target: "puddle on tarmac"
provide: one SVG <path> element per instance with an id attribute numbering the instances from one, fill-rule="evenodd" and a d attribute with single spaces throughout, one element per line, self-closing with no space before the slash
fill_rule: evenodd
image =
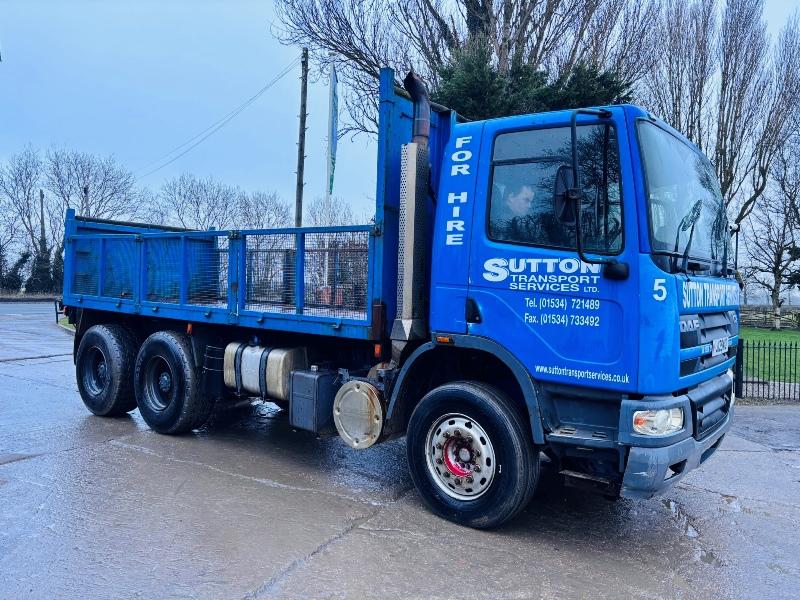
<path id="1" fill-rule="evenodd" d="M 729 508 L 732 512 L 742 512 L 743 510 L 738 498 L 734 496 L 722 494 L 722 497 L 727 504 Z"/>
<path id="2" fill-rule="evenodd" d="M 691 522 L 689 517 L 682 508 L 679 503 L 667 498 L 663 498 L 662 503 L 670 512 L 674 519 L 677 526 L 687 538 L 695 540 L 701 535 Z M 702 547 L 698 542 L 693 554 L 694 559 L 713 566 L 722 566 L 722 561 L 717 557 L 715 553 Z"/>

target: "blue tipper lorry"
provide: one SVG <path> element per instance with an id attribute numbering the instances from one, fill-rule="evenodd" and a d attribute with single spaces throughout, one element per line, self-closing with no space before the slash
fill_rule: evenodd
<path id="1" fill-rule="evenodd" d="M 76 330 L 74 354 L 79 391 L 90 412 L 106 417 L 137 409 L 157 433 L 177 434 L 201 427 L 217 404 L 245 397 L 260 397 L 288 409 L 290 426 L 319 435 L 337 435 L 357 451 L 405 434 L 410 473 L 423 501 L 435 514 L 472 527 L 491 528 L 513 517 L 529 502 L 537 485 L 542 461 L 549 461 L 566 483 L 614 497 L 646 498 L 663 491 L 713 455 L 732 424 L 734 399 L 732 370 L 738 341 L 739 289 L 728 264 L 730 235 L 723 202 L 711 163 L 688 139 L 642 109 L 628 105 L 468 121 L 429 100 L 425 86 L 412 72 L 398 88 L 391 69 L 381 73 L 375 220 L 370 225 L 242 231 L 197 231 L 85 218 L 67 212 L 63 303 Z"/>

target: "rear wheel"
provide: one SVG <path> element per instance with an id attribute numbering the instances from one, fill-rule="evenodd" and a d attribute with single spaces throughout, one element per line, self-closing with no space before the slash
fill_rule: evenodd
<path id="1" fill-rule="evenodd" d="M 190 341 L 186 335 L 167 331 L 159 331 L 145 339 L 136 359 L 134 382 L 137 403 L 142 417 L 152 429 L 160 433 L 171 434 L 183 433 L 201 426 L 206 422 L 213 408 L 213 400 L 202 390 L 202 378 L 194 364 Z"/>
<path id="2" fill-rule="evenodd" d="M 79 392 L 86 407 L 94 414 L 100 416 L 116 416 L 124 414 L 136 408 L 136 402 L 132 385 L 136 341 L 128 330 L 118 324 L 94 325 L 86 331 L 81 340 L 76 356 L 76 376 Z"/>
<path id="3" fill-rule="evenodd" d="M 539 474 L 539 460 L 524 416 L 517 406 L 497 388 L 477 382 L 456 382 L 441 386 L 428 393 L 416 407 L 410 419 L 407 436 L 408 461 L 412 479 L 424 502 L 435 514 L 460 524 L 482 529 L 496 527 L 512 518 L 526 506 L 534 492 Z"/>

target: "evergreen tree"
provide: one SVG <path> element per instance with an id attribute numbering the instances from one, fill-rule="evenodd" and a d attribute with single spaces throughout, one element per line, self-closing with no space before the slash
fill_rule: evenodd
<path id="1" fill-rule="evenodd" d="M 0 289 L 13 293 L 19 293 L 22 286 L 23 280 L 22 272 L 27 263 L 30 258 L 30 252 L 24 252 L 17 260 L 11 268 L 5 274 L 2 281 L 0 281 Z"/>
<path id="2" fill-rule="evenodd" d="M 3 290 L 5 286 L 4 285 L 5 279 L 7 275 L 7 260 L 5 248 L 0 244 L 0 290 Z"/>
<path id="3" fill-rule="evenodd" d="M 485 40 L 478 39 L 469 44 L 465 49 L 455 52 L 449 62 L 438 70 L 438 84 L 433 91 L 433 98 L 438 102 L 455 110 L 467 118 L 477 120 L 512 115 L 582 107 L 616 104 L 631 101 L 630 85 L 613 71 L 602 71 L 590 65 L 578 64 L 561 80 L 548 83 L 548 74 L 544 71 L 519 62 L 513 63 L 507 71 L 500 71 L 492 62 L 492 52 Z"/>
<path id="4" fill-rule="evenodd" d="M 58 245 L 54 254 L 52 262 L 52 283 L 53 281 L 52 289 L 54 293 L 61 294 L 63 290 L 63 271 L 64 267 L 63 252 L 63 245 Z"/>
<path id="5" fill-rule="evenodd" d="M 51 269 L 50 256 L 51 252 L 47 245 L 44 215 L 44 193 L 40 189 L 40 234 L 36 251 L 34 255 L 30 276 L 26 283 L 26 293 L 51 293 L 53 289 L 53 281 Z"/>
<path id="6" fill-rule="evenodd" d="M 26 282 L 26 293 L 50 293 L 53 289 L 53 281 L 51 273 L 50 252 L 46 245 L 40 244 L 40 245 L 33 257 L 33 259 L 30 276 Z"/>
<path id="7" fill-rule="evenodd" d="M 578 64 L 571 71 L 563 84 L 557 82 L 549 86 L 546 95 L 549 110 L 567 109 L 628 103 L 632 101 L 631 86 L 612 71 L 601 71 L 596 67 L 584 64 Z"/>

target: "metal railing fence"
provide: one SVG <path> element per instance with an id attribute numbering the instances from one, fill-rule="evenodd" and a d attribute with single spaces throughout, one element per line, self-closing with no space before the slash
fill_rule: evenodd
<path id="1" fill-rule="evenodd" d="M 735 369 L 735 391 L 736 397 L 767 401 L 800 401 L 800 343 L 792 342 L 779 342 L 744 340 L 740 339 L 737 351 L 737 361 Z"/>

